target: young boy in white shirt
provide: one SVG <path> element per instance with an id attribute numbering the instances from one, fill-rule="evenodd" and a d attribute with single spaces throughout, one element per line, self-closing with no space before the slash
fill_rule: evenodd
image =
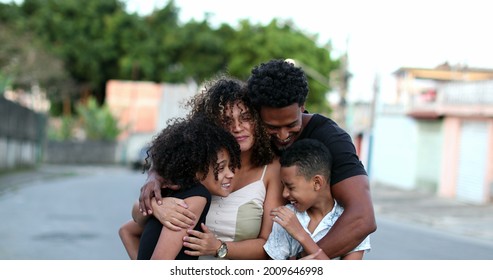
<path id="1" fill-rule="evenodd" d="M 280 158 L 281 168 L 281 177 L 284 188 L 282 196 L 291 203 L 274 209 L 271 213 L 274 222 L 272 231 L 263 248 L 272 259 L 299 259 L 303 250 L 307 255 L 319 253 L 324 258 L 329 259 L 323 251 L 319 252 L 320 248 L 316 242 L 325 236 L 344 210 L 333 198 L 330 189 L 330 181 L 332 158 L 327 148 L 319 141 L 312 139 L 304 139 L 296 142 L 284 151 Z M 369 235 L 361 243 L 347 254 L 338 258 L 346 260 L 352 259 L 357 260 L 363 259 L 364 252 L 371 249 Z"/>

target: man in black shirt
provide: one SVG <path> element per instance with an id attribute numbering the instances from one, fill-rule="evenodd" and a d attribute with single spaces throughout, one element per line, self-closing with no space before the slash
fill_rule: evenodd
<path id="1" fill-rule="evenodd" d="M 328 257 L 332 258 L 345 255 L 359 244 L 370 234 L 376 230 L 376 224 L 367 174 L 357 155 L 351 137 L 333 121 L 321 115 L 307 113 L 304 106 L 308 93 L 308 82 L 302 69 L 285 60 L 274 59 L 253 68 L 252 73 L 248 81 L 248 94 L 253 104 L 257 108 L 275 147 L 279 153 L 299 139 L 309 138 L 318 140 L 330 149 L 333 159 L 331 186 L 333 196 L 344 208 L 344 212 L 325 237 L 321 239 L 318 243 Z"/>

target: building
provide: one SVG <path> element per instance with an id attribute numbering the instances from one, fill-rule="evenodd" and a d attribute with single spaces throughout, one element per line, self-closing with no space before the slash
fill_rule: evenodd
<path id="1" fill-rule="evenodd" d="M 120 126 L 124 131 L 119 135 L 116 156 L 116 162 L 127 164 L 137 161 L 142 148 L 152 141 L 152 137 L 165 127 L 168 120 L 174 117 L 184 116 L 186 112 L 181 103 L 192 96 L 197 92 L 197 85 L 192 83 L 190 84 L 178 84 L 158 83 L 143 81 L 131 81 L 111 80 L 107 82 L 106 93 L 106 104 L 117 118 Z"/>
<path id="2" fill-rule="evenodd" d="M 396 90 L 394 95 L 384 101 L 380 100 L 375 116 L 375 124 L 372 132 L 373 140 L 371 144 L 371 170 L 370 177 L 373 182 L 387 184 L 407 189 L 415 189 L 431 192 L 444 197 L 450 197 L 462 201 L 479 204 L 487 203 L 493 201 L 493 69 L 478 69 L 444 64 L 432 69 L 414 68 L 401 68 L 394 72 L 396 79 Z"/>

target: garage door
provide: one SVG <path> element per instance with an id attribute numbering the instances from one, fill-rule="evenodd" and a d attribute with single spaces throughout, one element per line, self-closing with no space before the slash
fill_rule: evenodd
<path id="1" fill-rule="evenodd" d="M 457 199 L 469 202 L 478 203 L 483 203 L 485 199 L 483 190 L 485 179 L 488 137 L 487 130 L 487 123 L 479 121 L 463 121 L 461 127 L 460 148 L 459 165 L 457 185 Z"/>

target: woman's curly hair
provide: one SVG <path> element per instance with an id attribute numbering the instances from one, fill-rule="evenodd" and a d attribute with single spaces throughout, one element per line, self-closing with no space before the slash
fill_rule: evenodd
<path id="1" fill-rule="evenodd" d="M 293 63 L 280 59 L 273 59 L 266 63 L 262 63 L 252 69 L 250 77 L 247 82 L 248 86 L 248 94 L 255 108 L 259 109 L 263 106 L 275 108 L 282 108 L 297 103 L 303 106 L 308 95 L 309 89 L 306 75 L 300 67 L 296 67 Z"/>
<path id="2" fill-rule="evenodd" d="M 215 123 L 225 128 L 229 129 L 231 123 L 230 119 L 226 117 L 226 109 L 232 110 L 240 101 L 249 110 L 251 117 L 250 121 L 254 130 L 254 135 L 255 141 L 252 150 L 251 164 L 255 166 L 262 166 L 266 164 L 271 163 L 275 155 L 271 147 L 270 141 L 270 137 L 265 128 L 261 120 L 258 112 L 252 105 L 250 100 L 247 96 L 247 90 L 246 83 L 238 79 L 230 77 L 224 74 L 221 74 L 206 82 L 203 90 L 199 93 L 187 101 L 185 105 L 190 109 L 188 117 L 194 117 L 200 115 L 204 116 Z"/>
<path id="3" fill-rule="evenodd" d="M 240 168 L 240 151 L 239 146 L 236 140 L 228 131 L 204 118 L 197 117 L 188 119 L 180 118 L 173 118 L 167 122 L 168 126 L 159 133 L 153 140 L 148 152 L 149 156 L 152 160 L 153 167 L 159 175 L 169 182 L 181 186 L 181 190 L 189 187 L 199 181 L 205 179 L 211 165 L 215 166 L 217 161 L 217 154 L 221 149 L 225 149 L 230 157 L 230 167 L 234 173 L 235 168 Z M 216 180 L 218 180 L 218 170 L 214 166 L 214 175 Z M 204 174 L 204 178 L 196 178 L 197 172 Z"/>

